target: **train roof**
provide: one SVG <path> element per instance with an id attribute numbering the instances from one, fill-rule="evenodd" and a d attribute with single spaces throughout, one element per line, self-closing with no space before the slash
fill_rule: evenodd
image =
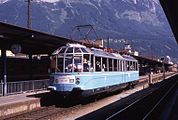
<path id="1" fill-rule="evenodd" d="M 89 48 L 85 46 L 80 44 L 69 43 L 67 44 L 65 45 L 67 46 L 63 46 L 59 48 L 51 54 L 53 55 L 62 54 L 92 54 L 99 57 L 108 58 L 117 59 L 124 60 L 137 61 L 134 57 L 126 55 L 122 56 L 118 53 L 108 52 L 103 49 L 95 48 Z"/>
<path id="2" fill-rule="evenodd" d="M 63 46 L 59 48 L 52 53 L 52 55 L 61 54 L 76 54 L 74 53 L 79 54 L 93 54 L 91 50 L 85 46 L 80 44 L 68 44 L 70 43 L 66 44 L 66 46 Z"/>

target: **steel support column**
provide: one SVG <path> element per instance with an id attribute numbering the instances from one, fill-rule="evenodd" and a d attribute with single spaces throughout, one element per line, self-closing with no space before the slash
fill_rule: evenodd
<path id="1" fill-rule="evenodd" d="M 30 73 L 29 77 L 30 75 L 30 79 L 31 81 L 33 76 L 32 75 L 32 54 L 29 54 L 29 58 L 30 66 L 29 67 L 30 71 L 29 75 Z"/>
<path id="2" fill-rule="evenodd" d="M 3 96 L 6 96 L 7 94 L 7 61 L 6 50 L 2 49 L 1 51 L 1 55 L 3 64 Z"/>

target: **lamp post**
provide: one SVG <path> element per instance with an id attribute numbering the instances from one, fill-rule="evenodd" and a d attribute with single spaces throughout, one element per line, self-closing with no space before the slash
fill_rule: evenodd
<path id="1" fill-rule="evenodd" d="M 3 82 L 2 80 L 3 86 L 3 96 L 6 96 L 7 94 L 7 61 L 6 50 L 4 49 L 1 50 L 1 55 L 3 62 Z"/>
<path id="2" fill-rule="evenodd" d="M 165 61 L 164 57 L 161 58 L 162 64 L 163 76 L 163 81 L 165 78 L 165 70 L 164 59 Z"/>
<path id="3" fill-rule="evenodd" d="M 29 0 L 27 1 L 28 3 L 28 13 L 27 24 L 27 28 L 31 29 L 31 1 L 33 0 Z"/>

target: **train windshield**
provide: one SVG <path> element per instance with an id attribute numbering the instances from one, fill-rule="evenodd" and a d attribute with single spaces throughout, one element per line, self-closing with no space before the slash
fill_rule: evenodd
<path id="1" fill-rule="evenodd" d="M 68 44 L 65 46 L 60 48 L 53 52 L 53 57 L 51 61 L 53 61 L 53 65 L 52 65 L 55 70 L 51 71 L 54 72 L 61 72 L 65 73 L 76 72 L 88 72 L 92 70 L 93 63 L 90 62 L 92 54 L 93 54 L 91 50 L 82 45 L 76 44 Z"/>

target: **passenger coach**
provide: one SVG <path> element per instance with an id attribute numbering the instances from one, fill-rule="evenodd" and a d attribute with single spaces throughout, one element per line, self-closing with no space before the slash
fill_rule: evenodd
<path id="1" fill-rule="evenodd" d="M 88 96 L 103 92 L 109 92 L 117 90 L 128 86 L 133 84 L 139 79 L 138 62 L 137 60 L 130 56 L 122 56 L 118 53 L 116 53 L 108 52 L 103 49 L 93 48 L 89 48 L 83 45 L 77 44 L 68 44 L 65 46 L 61 47 L 55 51 L 53 53 L 51 59 L 51 65 L 53 69 L 50 78 L 51 82 L 49 88 L 50 89 L 54 92 L 54 91 L 60 94 L 66 95 L 73 94 L 79 94 L 83 96 Z"/>

